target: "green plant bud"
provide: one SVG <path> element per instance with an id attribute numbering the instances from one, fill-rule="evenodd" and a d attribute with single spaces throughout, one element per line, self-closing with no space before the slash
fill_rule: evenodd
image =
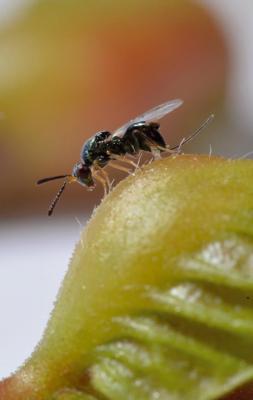
<path id="1" fill-rule="evenodd" d="M 219 399 L 251 381 L 253 376 L 253 163 L 249 160 L 231 160 L 190 155 L 165 158 L 145 166 L 119 184 L 94 212 L 76 248 L 43 338 L 29 360 L 10 378 L 0 384 L 0 398 L 6 400 L 161 400 L 204 400 Z M 238 399 L 245 398 L 241 389 Z"/>

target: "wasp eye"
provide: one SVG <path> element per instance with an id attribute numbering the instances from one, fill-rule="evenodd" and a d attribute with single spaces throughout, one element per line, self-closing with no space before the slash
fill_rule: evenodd
<path id="1" fill-rule="evenodd" d="M 94 185 L 94 183 L 92 177 L 92 173 L 90 168 L 84 164 L 79 163 L 75 165 L 73 169 L 72 175 L 77 178 L 77 181 L 81 184 L 89 187 Z"/>

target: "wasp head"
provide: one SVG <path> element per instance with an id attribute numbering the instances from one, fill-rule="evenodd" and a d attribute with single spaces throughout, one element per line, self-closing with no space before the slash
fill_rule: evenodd
<path id="1" fill-rule="evenodd" d="M 91 190 L 94 186 L 94 182 L 92 177 L 92 173 L 90 167 L 86 166 L 86 165 L 81 163 L 77 163 L 74 167 L 72 173 L 72 175 L 75 179 L 76 177 L 77 182 L 84 186 L 89 187 Z"/>

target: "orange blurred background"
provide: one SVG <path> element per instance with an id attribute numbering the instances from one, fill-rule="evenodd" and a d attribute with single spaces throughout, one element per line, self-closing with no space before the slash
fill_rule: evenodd
<path id="1" fill-rule="evenodd" d="M 168 143 L 175 144 L 188 135 L 212 112 L 221 115 L 229 65 L 229 58 L 222 32 L 215 19 L 203 6 L 191 1 L 113 1 L 37 1 L 30 2 L 11 23 L 4 25 L 0 31 L 0 51 L 1 57 L 0 80 L 0 109 L 4 115 L 0 123 L 0 164 L 2 173 L 1 186 L 1 216 L 7 218 L 23 217 L 27 215 L 46 215 L 48 205 L 58 189 L 59 181 L 37 188 L 34 182 L 39 178 L 71 172 L 73 164 L 78 161 L 81 147 L 85 140 L 101 129 L 113 130 L 133 117 L 158 104 L 174 98 L 184 99 L 184 105 L 161 122 L 161 130 Z M 90 211 L 100 201 L 103 191 L 99 186 L 92 194 L 76 184 L 67 189 L 56 210 L 56 214 L 67 213 L 74 215 Z M 110 171 L 111 180 L 116 177 L 115 171 Z"/>

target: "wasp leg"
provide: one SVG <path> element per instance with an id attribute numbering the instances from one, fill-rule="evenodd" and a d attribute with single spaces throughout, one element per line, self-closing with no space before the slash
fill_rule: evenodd
<path id="1" fill-rule="evenodd" d="M 149 150 L 145 150 L 148 151 L 152 154 L 153 158 L 157 160 L 157 159 L 161 159 L 161 152 L 162 152 L 166 151 L 166 147 L 164 147 L 158 144 L 148 136 L 144 134 L 143 135 L 143 136 L 145 140 L 145 144 L 148 146 Z"/>
<path id="2" fill-rule="evenodd" d="M 156 150 L 157 149 L 161 152 L 173 154 L 178 153 L 178 150 L 173 149 L 172 150 L 168 144 L 164 149 L 164 147 L 156 146 Z"/>
<path id="3" fill-rule="evenodd" d="M 179 144 L 179 145 L 175 147 L 175 152 L 177 153 L 181 153 L 182 151 L 182 147 L 187 140 L 186 138 L 183 138 Z"/>
<path id="4" fill-rule="evenodd" d="M 139 153 L 139 155 L 135 169 L 135 173 L 140 167 L 140 164 L 143 153 L 141 150 Z"/>
<path id="5" fill-rule="evenodd" d="M 161 152 L 158 147 L 153 147 L 152 149 L 151 147 L 151 152 L 155 160 L 157 160 L 161 159 Z"/>
<path id="6" fill-rule="evenodd" d="M 108 192 L 110 192 L 111 187 L 111 183 L 108 176 L 107 172 L 102 168 L 100 168 L 99 171 L 103 176 L 106 181 L 108 188 Z"/>
<path id="7" fill-rule="evenodd" d="M 183 141 L 175 148 L 170 148 L 169 144 L 167 147 L 166 145 L 166 149 L 163 150 L 164 152 L 172 154 L 181 154 L 182 152 L 182 147 L 184 143 L 184 141 Z"/>
<path id="8" fill-rule="evenodd" d="M 179 146 L 175 146 L 177 147 L 171 149 L 169 145 L 160 145 L 154 140 L 147 135 L 143 134 L 143 136 L 145 139 L 146 144 L 150 147 L 150 151 L 155 159 L 160 159 L 161 157 L 161 153 L 164 152 L 172 154 L 178 153 L 178 147 L 180 146 L 181 148 L 181 143 Z M 185 138 L 182 142 L 183 145 L 185 141 Z M 160 134 L 158 131 L 157 134 L 158 132 L 160 136 Z"/>
<path id="9" fill-rule="evenodd" d="M 131 174 L 131 170 L 128 169 L 118 164 L 113 162 L 114 161 L 110 161 L 108 165 L 108 166 L 118 170 L 128 173 L 126 174 Z"/>
<path id="10" fill-rule="evenodd" d="M 107 183 L 105 179 L 99 175 L 99 171 L 95 171 L 93 175 L 96 180 L 100 182 L 103 186 L 104 190 L 104 196 L 106 196 L 108 192 L 107 189 Z"/>
<path id="11" fill-rule="evenodd" d="M 137 169 L 138 167 L 138 163 L 137 165 L 134 161 L 130 160 L 127 158 L 121 156 L 113 155 L 113 159 L 118 160 L 118 161 L 127 163 L 131 165 Z"/>
<path id="12" fill-rule="evenodd" d="M 178 146 L 174 148 L 170 148 L 169 144 L 168 146 L 167 144 L 166 147 L 163 147 L 158 145 L 153 142 L 149 141 L 149 144 L 151 148 L 151 151 L 155 159 L 156 158 L 161 158 L 159 155 L 163 152 L 173 154 L 180 152 L 178 151 L 179 147 L 181 151 L 181 147 L 184 143 L 185 138 Z M 156 156 L 158 155 L 154 153 L 158 153 L 159 151 L 159 153 L 158 157 Z"/>
<path id="13" fill-rule="evenodd" d="M 165 147 L 167 148 L 162 151 L 164 151 L 168 153 L 173 154 L 180 152 L 181 150 L 179 152 L 177 148 L 177 150 L 171 149 L 169 145 Z"/>
<path id="14" fill-rule="evenodd" d="M 103 168 L 104 167 L 99 166 L 98 163 L 94 163 L 93 167 L 93 171 L 96 177 L 96 174 L 100 174 L 100 178 L 103 179 L 104 183 L 106 183 L 107 186 L 106 193 L 109 193 L 111 189 L 111 183 L 108 176 L 106 172 Z"/>

